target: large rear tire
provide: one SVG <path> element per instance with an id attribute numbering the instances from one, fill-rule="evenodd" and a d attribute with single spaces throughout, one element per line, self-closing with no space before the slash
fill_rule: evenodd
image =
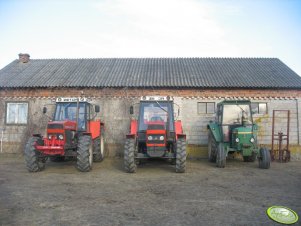
<path id="1" fill-rule="evenodd" d="M 79 171 L 84 172 L 88 172 L 92 169 L 93 157 L 92 139 L 91 136 L 85 135 L 79 137 L 77 151 L 77 160 L 76 167 Z"/>
<path id="2" fill-rule="evenodd" d="M 186 140 L 183 138 L 178 138 L 177 142 L 176 143 L 176 173 L 184 173 L 186 169 Z"/>
<path id="3" fill-rule="evenodd" d="M 208 136 L 208 160 L 211 162 L 216 162 L 216 158 L 217 146 L 216 142 L 211 132 L 212 131 L 209 131 Z"/>
<path id="4" fill-rule="evenodd" d="M 103 136 L 100 137 L 95 139 L 93 143 L 93 161 L 95 162 L 99 162 L 103 161 L 104 157 L 104 140 Z"/>
<path id="5" fill-rule="evenodd" d="M 216 166 L 219 168 L 224 168 L 226 164 L 226 156 L 224 146 L 224 145 L 222 142 L 218 144 L 217 151 L 216 162 Z"/>
<path id="6" fill-rule="evenodd" d="M 259 153 L 260 155 L 258 159 L 259 161 L 259 168 L 265 169 L 269 169 L 270 167 L 271 158 L 269 150 L 265 148 L 260 148 Z"/>
<path id="7" fill-rule="evenodd" d="M 124 163 L 125 171 L 128 173 L 135 173 L 137 168 L 137 166 L 135 160 L 135 139 L 131 138 L 127 138 L 125 143 L 124 152 Z"/>
<path id="8" fill-rule="evenodd" d="M 41 138 L 37 137 L 31 137 L 26 144 L 25 149 L 25 156 L 26 166 L 29 172 L 37 172 L 42 171 L 45 167 L 46 158 L 41 156 L 35 148 L 35 143 L 40 141 L 40 142 L 42 141 Z"/>

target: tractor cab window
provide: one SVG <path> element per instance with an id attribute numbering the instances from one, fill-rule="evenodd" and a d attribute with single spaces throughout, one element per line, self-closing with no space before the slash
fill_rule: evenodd
<path id="1" fill-rule="evenodd" d="M 173 131 L 174 130 L 173 119 L 173 115 L 172 113 L 173 111 L 171 102 L 143 102 L 140 104 L 139 125 L 139 131 L 146 131 L 149 126 L 150 125 L 155 126 L 156 124 L 159 128 L 161 126 L 168 130 Z"/>
<path id="2" fill-rule="evenodd" d="M 54 121 L 66 121 L 64 120 L 76 121 L 77 111 L 77 103 L 57 103 L 54 117 Z M 86 128 L 86 112 L 85 108 L 86 104 L 84 103 L 79 103 L 78 120 L 78 130 L 85 130 Z"/>
<path id="3" fill-rule="evenodd" d="M 239 104 L 235 104 L 237 105 L 224 105 L 223 114 L 223 124 L 231 125 L 234 124 L 240 125 L 244 122 L 246 124 L 252 124 L 252 119 L 250 109 L 250 105 L 244 104 L 246 105 Z"/>
<path id="4" fill-rule="evenodd" d="M 229 142 L 231 138 L 231 132 L 234 128 L 242 126 L 251 125 L 252 123 L 252 118 L 251 114 L 250 105 L 246 104 L 232 104 L 230 105 L 223 105 L 223 111 L 222 126 L 223 138 L 224 142 Z"/>

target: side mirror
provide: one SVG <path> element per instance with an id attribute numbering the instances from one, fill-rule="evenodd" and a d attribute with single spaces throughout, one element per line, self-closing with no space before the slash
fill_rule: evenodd
<path id="1" fill-rule="evenodd" d="M 130 106 L 130 114 L 133 115 L 134 114 L 134 110 L 133 106 Z"/>
<path id="2" fill-rule="evenodd" d="M 46 114 L 47 110 L 47 107 L 43 107 L 43 112 L 42 110 L 43 114 Z"/>
<path id="3" fill-rule="evenodd" d="M 100 106 L 99 105 L 95 105 L 95 112 L 98 113 L 100 112 Z"/>

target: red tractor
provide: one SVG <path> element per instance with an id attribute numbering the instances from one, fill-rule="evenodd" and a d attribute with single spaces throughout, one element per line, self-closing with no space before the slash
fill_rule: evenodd
<path id="1" fill-rule="evenodd" d="M 167 159 L 176 164 L 176 172 L 181 173 L 185 172 L 186 162 L 186 135 L 183 133 L 182 124 L 180 120 L 174 121 L 174 110 L 173 101 L 168 97 L 141 97 L 138 120 L 131 120 L 130 133 L 126 137 L 126 141 L 124 149 L 124 164 L 126 172 L 132 173 L 136 172 L 137 165 L 141 160 L 151 158 L 162 158 Z M 130 109 L 130 114 L 133 114 L 133 105 Z"/>
<path id="2" fill-rule="evenodd" d="M 99 120 L 93 120 L 99 111 L 99 105 L 94 106 L 87 102 L 86 98 L 57 98 L 54 116 L 52 121 L 48 122 L 47 129 L 47 134 L 44 138 L 41 134 L 34 134 L 29 139 L 25 147 L 25 157 L 27 169 L 31 172 L 37 172 L 42 170 L 45 168 L 45 164 L 48 158 L 53 161 L 62 161 L 66 158 L 76 158 L 76 167 L 79 171 L 86 172 L 90 171 L 92 167 L 92 162 L 99 162 L 103 160 L 104 156 L 104 147 L 103 134 L 104 124 Z M 48 110 L 44 106 L 43 111 L 44 115 Z"/>

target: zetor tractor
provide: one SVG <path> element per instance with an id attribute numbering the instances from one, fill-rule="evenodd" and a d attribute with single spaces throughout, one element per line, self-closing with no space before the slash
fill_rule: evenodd
<path id="1" fill-rule="evenodd" d="M 217 105 L 217 117 L 215 122 L 210 122 L 207 128 L 209 129 L 208 140 L 208 157 L 210 162 L 216 162 L 216 166 L 222 168 L 226 166 L 226 156 L 230 153 L 237 152 L 241 154 L 245 162 L 254 162 L 257 156 L 259 163 L 259 168 L 269 169 L 271 160 L 270 153 L 266 148 L 259 148 L 257 144 L 257 135 L 258 126 L 253 123 L 251 107 L 251 101 L 236 101 L 223 101 Z"/>
<path id="2" fill-rule="evenodd" d="M 25 148 L 25 157 L 27 169 L 31 172 L 35 172 L 43 170 L 45 168 L 45 164 L 48 158 L 52 161 L 63 161 L 67 158 L 76 158 L 76 167 L 79 171 L 86 172 L 91 170 L 93 161 L 98 162 L 102 161 L 104 157 L 104 150 L 103 133 L 104 124 L 97 120 L 93 120 L 99 111 L 99 106 L 95 105 L 94 107 L 84 98 L 57 98 L 54 116 L 52 121 L 48 122 L 47 129 L 47 135 L 43 138 L 41 134 L 33 134 L 31 138 L 28 141 Z M 44 107 L 42 112 L 45 114 L 48 108 Z"/>
<path id="3" fill-rule="evenodd" d="M 174 116 L 173 101 L 168 97 L 141 97 L 138 120 L 131 120 L 130 133 L 126 137 L 126 141 L 124 149 L 124 164 L 126 172 L 132 173 L 136 172 L 137 165 L 141 160 L 151 158 L 162 158 L 167 159 L 173 163 L 175 163 L 177 173 L 181 173 L 185 172 L 186 160 L 186 136 L 183 132 L 181 121 L 175 121 Z M 133 114 L 133 106 L 131 106 L 130 113 Z"/>

